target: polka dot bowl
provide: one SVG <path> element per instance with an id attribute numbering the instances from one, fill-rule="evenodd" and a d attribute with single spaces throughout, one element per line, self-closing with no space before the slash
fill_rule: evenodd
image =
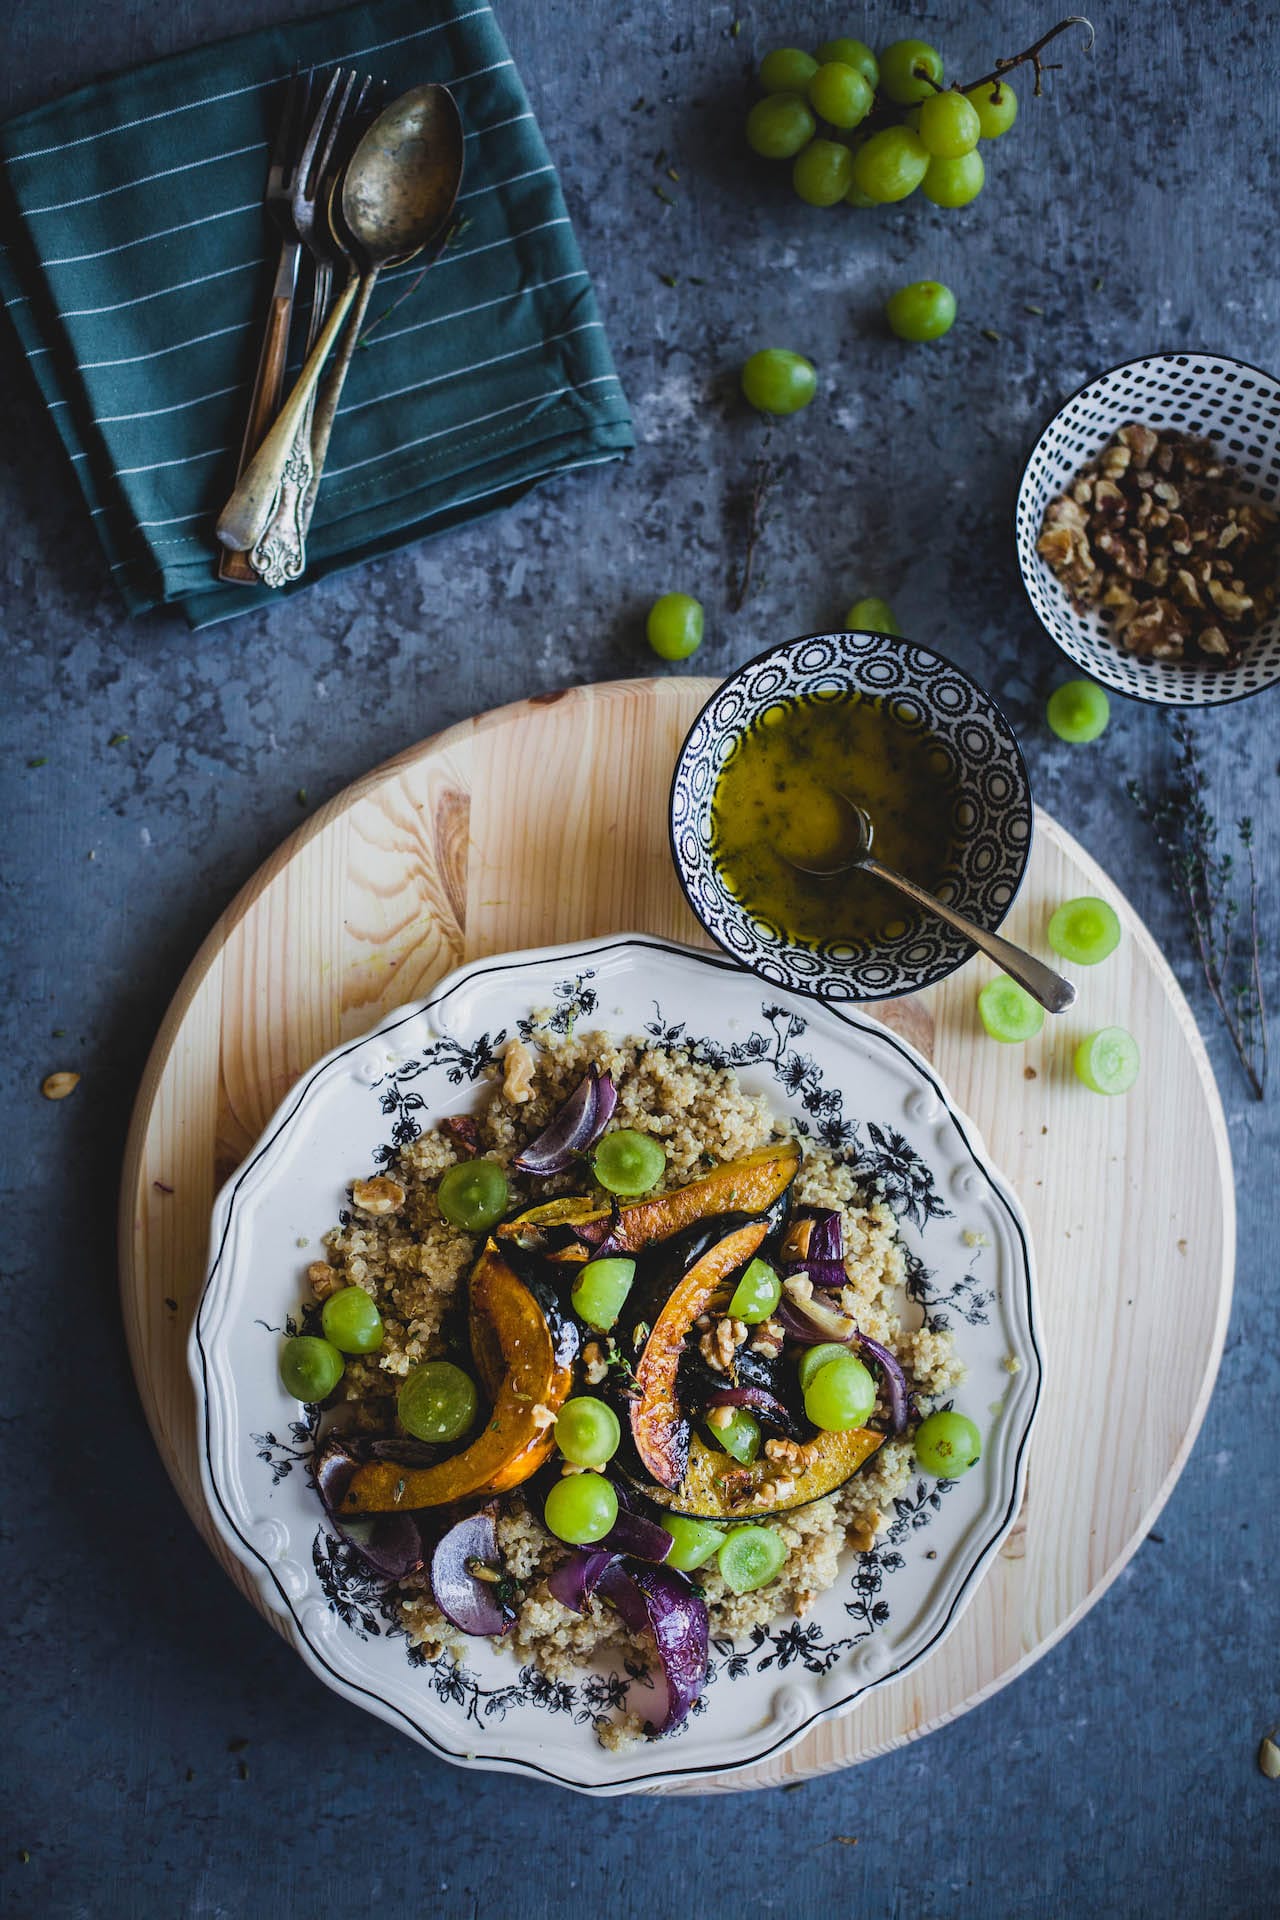
<path id="1" fill-rule="evenodd" d="M 971 957 L 975 949 L 964 937 L 904 902 L 903 918 L 873 943 L 844 938 L 820 943 L 799 942 L 748 909 L 729 891 L 718 871 L 712 829 L 712 800 L 719 773 L 745 731 L 767 708 L 798 697 L 836 700 L 853 692 L 890 701 L 903 721 L 928 729 L 948 758 L 955 794 L 951 855 L 938 895 L 986 930 L 998 929 L 1014 898 L 1026 868 L 1032 831 L 1032 807 L 1027 770 L 1009 723 L 988 696 L 949 660 L 911 641 L 861 630 L 802 636 L 763 653 L 724 682 L 697 717 L 678 755 L 670 796 L 670 838 L 676 870 L 690 906 L 708 935 L 735 960 L 775 986 L 835 1001 L 867 1001 L 903 995 L 940 981 Z"/>
<path id="2" fill-rule="evenodd" d="M 1014 516 L 1018 564 L 1027 593 L 1048 635 L 1078 668 L 1107 688 L 1136 699 L 1166 706 L 1211 706 L 1248 698 L 1280 680 L 1280 614 L 1250 639 L 1240 660 L 1231 664 L 1162 662 L 1129 655 L 1102 614 L 1077 610 L 1036 548 L 1046 507 L 1123 424 L 1137 422 L 1207 440 L 1220 452 L 1232 496 L 1273 507 L 1280 497 L 1280 383 L 1264 372 L 1233 359 L 1206 353 L 1150 355 L 1115 367 L 1082 387 L 1059 409 L 1037 440 L 1022 477 Z"/>

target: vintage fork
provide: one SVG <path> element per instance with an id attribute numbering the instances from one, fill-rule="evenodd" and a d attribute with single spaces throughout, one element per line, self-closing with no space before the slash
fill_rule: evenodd
<path id="1" fill-rule="evenodd" d="M 314 263 L 314 290 L 304 358 L 309 356 L 329 311 L 335 253 L 327 215 L 329 189 L 346 162 L 373 79 L 351 71 L 345 76 L 342 92 L 322 151 L 305 176 L 299 176 L 292 199 L 293 226 Z M 256 577 L 264 584 L 277 588 L 300 576 L 305 567 L 306 502 L 312 489 L 312 426 L 315 402 L 313 396 L 294 442 L 277 497 L 260 538 L 249 557 Z"/>
<path id="2" fill-rule="evenodd" d="M 296 181 L 306 178 L 329 121 L 330 109 L 343 77 L 336 71 L 322 90 L 313 72 L 292 76 L 271 151 L 264 205 L 281 235 L 280 255 L 237 470 L 237 480 L 255 453 L 280 406 L 302 247 L 294 222 L 292 204 Z M 245 554 L 222 552 L 217 577 L 242 584 L 258 584 L 258 577 Z"/>

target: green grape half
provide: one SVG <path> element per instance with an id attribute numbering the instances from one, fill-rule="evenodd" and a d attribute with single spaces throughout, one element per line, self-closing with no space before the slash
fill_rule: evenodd
<path id="1" fill-rule="evenodd" d="M 758 1325 L 769 1319 L 781 1299 L 782 1286 L 775 1269 L 762 1259 L 756 1257 L 750 1263 L 737 1283 L 729 1304 L 728 1314 L 748 1325 Z"/>
<path id="2" fill-rule="evenodd" d="M 564 1542 L 574 1545 L 594 1544 L 608 1534 L 618 1518 L 618 1495 L 610 1482 L 598 1473 L 584 1472 L 560 1478 L 546 1495 L 543 1517 L 548 1530 Z"/>
<path id="3" fill-rule="evenodd" d="M 871 135 L 852 156 L 851 167 L 852 183 L 877 204 L 893 203 L 906 198 L 921 184 L 929 167 L 930 157 L 918 135 L 909 128 L 898 126 L 885 128 Z"/>
<path id="4" fill-rule="evenodd" d="M 808 205 L 825 208 L 832 206 L 843 199 L 853 181 L 854 173 L 854 157 L 846 145 L 817 137 L 799 152 L 793 164 L 792 185 L 797 196 Z"/>
<path id="5" fill-rule="evenodd" d="M 582 1266 L 571 1290 L 571 1300 L 574 1311 L 587 1324 L 600 1330 L 607 1330 L 615 1324 L 630 1291 L 636 1272 L 636 1260 L 621 1256 L 606 1256 L 589 1261 Z"/>
<path id="6" fill-rule="evenodd" d="M 758 74 L 760 85 L 768 93 L 803 93 L 809 81 L 818 69 L 819 61 L 801 49 L 788 47 L 776 49 L 765 55 L 760 64 Z"/>
<path id="7" fill-rule="evenodd" d="M 901 629 L 888 602 L 879 597 L 869 596 L 854 603 L 847 613 L 845 625 L 850 630 L 876 632 L 900 637 Z"/>
<path id="8" fill-rule="evenodd" d="M 280 1379 L 287 1393 L 306 1404 L 315 1404 L 327 1398 L 334 1390 L 343 1376 L 345 1365 L 342 1355 L 329 1340 L 302 1334 L 288 1340 L 282 1349 L 279 1364 Z"/>
<path id="9" fill-rule="evenodd" d="M 324 1301 L 321 1315 L 324 1338 L 345 1354 L 373 1353 L 381 1347 L 384 1335 L 382 1318 L 375 1302 L 363 1288 L 354 1285 L 337 1290 Z"/>
<path id="10" fill-rule="evenodd" d="M 604 1467 L 617 1450 L 621 1441 L 621 1427 L 616 1413 L 605 1401 L 589 1395 L 573 1396 L 565 1402 L 556 1420 L 555 1437 L 560 1452 L 571 1463 L 590 1468 Z"/>
<path id="11" fill-rule="evenodd" d="M 776 1577 L 787 1559 L 787 1547 L 781 1536 L 771 1528 L 753 1525 L 743 1525 L 733 1529 L 724 1539 L 719 1549 L 717 1562 L 723 1582 L 735 1593 L 742 1594 L 757 1590 Z"/>
<path id="12" fill-rule="evenodd" d="M 1046 717 L 1051 730 L 1063 741 L 1073 744 L 1089 742 L 1099 737 L 1109 724 L 1110 704 L 1108 696 L 1104 690 L 1091 681 L 1077 678 L 1054 689 L 1047 702 Z"/>
<path id="13" fill-rule="evenodd" d="M 797 1371 L 802 1390 L 806 1390 L 818 1372 L 828 1364 L 846 1356 L 849 1350 L 846 1346 L 838 1342 L 824 1342 L 805 1349 L 798 1359 Z"/>
<path id="14" fill-rule="evenodd" d="M 1017 116 L 1018 102 L 1013 88 L 1008 81 L 1002 80 L 989 82 L 970 90 L 966 96 L 978 113 L 982 138 L 991 139 L 999 137 L 1011 128 Z"/>
<path id="15" fill-rule="evenodd" d="M 759 1422 L 748 1410 L 733 1407 L 730 1411 L 732 1417 L 723 1425 L 707 1427 L 714 1441 L 727 1453 L 742 1464 L 752 1464 L 759 1454 L 763 1437 Z"/>
<path id="16" fill-rule="evenodd" d="M 470 1376 L 452 1362 L 437 1360 L 419 1364 L 404 1379 L 397 1396 L 397 1413 L 401 1424 L 410 1435 L 424 1441 L 446 1443 L 460 1438 L 472 1425 L 478 1408 L 477 1388 Z"/>
<path id="17" fill-rule="evenodd" d="M 1114 952 L 1121 939 L 1121 924 L 1115 910 L 1103 899 L 1085 896 L 1067 901 L 1056 909 L 1048 922 L 1047 939 L 1053 951 L 1068 961 L 1084 965 L 1098 964 Z"/>
<path id="18" fill-rule="evenodd" d="M 679 661 L 691 656 L 701 644 L 704 628 L 704 609 L 697 599 L 686 594 L 673 592 L 663 595 L 652 605 L 647 616 L 646 631 L 648 642 L 653 652 L 665 661 Z"/>
<path id="19" fill-rule="evenodd" d="M 931 161 L 922 182 L 921 191 L 931 203 L 942 208 L 953 209 L 967 205 L 980 193 L 985 182 L 985 164 L 980 153 L 976 149 L 957 158 L 945 159 L 936 158 Z"/>
<path id="20" fill-rule="evenodd" d="M 722 1529 L 713 1523 L 676 1515 L 667 1515 L 659 1522 L 672 1539 L 672 1548 L 664 1564 L 682 1572 L 691 1572 L 705 1563 L 719 1548 L 725 1538 Z"/>
<path id="21" fill-rule="evenodd" d="M 941 83 L 943 75 L 943 59 L 935 48 L 918 39 L 904 39 L 893 43 L 884 49 L 879 58 L 880 79 L 882 88 L 888 98 L 897 104 L 907 106 L 923 101 L 936 90 L 930 81 Z"/>
<path id="22" fill-rule="evenodd" d="M 847 1431 L 862 1426 L 875 1407 L 876 1389 L 874 1378 L 862 1361 L 852 1354 L 845 1353 L 829 1360 L 816 1371 L 804 1392 L 804 1406 L 807 1417 L 820 1430 L 834 1432 Z"/>
<path id="23" fill-rule="evenodd" d="M 981 130 L 980 118 L 976 108 L 965 95 L 953 92 L 929 95 L 919 106 L 919 135 L 930 154 L 937 158 L 954 159 L 968 153 L 977 145 Z"/>
<path id="24" fill-rule="evenodd" d="M 782 415 L 792 414 L 807 406 L 815 395 L 817 383 L 816 370 L 810 361 L 795 352 L 775 348 L 761 350 L 751 355 L 743 367 L 741 377 L 742 391 L 749 404 L 761 412 Z"/>
<path id="25" fill-rule="evenodd" d="M 771 159 L 788 159 L 799 153 L 813 137 L 816 127 L 814 116 L 798 93 L 782 92 L 770 95 L 756 102 L 749 111 L 746 122 L 746 138 L 752 150 L 763 157 Z"/>
<path id="26" fill-rule="evenodd" d="M 480 1232 L 495 1224 L 509 1206 L 509 1189 L 504 1170 L 495 1162 L 484 1158 L 457 1163 L 442 1175 L 437 1190 L 437 1202 L 444 1220 L 466 1232 Z"/>
<path id="27" fill-rule="evenodd" d="M 1045 1010 L 1023 987 L 1005 975 L 998 975 L 983 986 L 978 995 L 978 1009 L 984 1028 L 993 1039 L 1010 1044 L 1023 1042 L 1037 1035 L 1044 1025 Z"/>
<path id="28" fill-rule="evenodd" d="M 591 1164 L 596 1180 L 608 1191 L 627 1197 L 648 1192 L 661 1179 L 666 1166 L 666 1153 L 660 1142 L 651 1136 L 632 1129 L 621 1129 L 604 1135 L 595 1148 Z"/>
<path id="29" fill-rule="evenodd" d="M 913 1443 L 917 1459 L 924 1470 L 939 1478 L 956 1479 L 978 1461 L 981 1451 L 981 1436 L 976 1426 L 968 1417 L 951 1410 L 940 1410 L 927 1416 L 916 1432 Z"/>
<path id="30" fill-rule="evenodd" d="M 933 341 L 944 335 L 954 322 L 956 311 L 955 297 L 951 290 L 940 282 L 921 281 L 909 284 L 895 291 L 886 303 L 886 318 L 893 333 L 903 340 L 915 343 Z"/>
<path id="31" fill-rule="evenodd" d="M 1076 1076 L 1095 1093 L 1118 1096 L 1128 1091 L 1137 1080 L 1140 1068 L 1140 1055 L 1136 1041 L 1128 1031 L 1119 1027 L 1108 1027 L 1095 1032 L 1080 1043 L 1075 1052 L 1073 1063 Z"/>
<path id="32" fill-rule="evenodd" d="M 847 130 L 857 127 L 870 111 L 874 97 L 873 89 L 863 75 L 854 68 L 838 61 L 830 61 L 820 66 L 808 84 L 807 98 L 814 111 L 831 125 Z"/>
<path id="33" fill-rule="evenodd" d="M 824 42 L 817 50 L 818 62 L 839 62 L 855 69 L 864 77 L 873 91 L 879 83 L 879 64 L 870 46 L 858 39 L 843 37 Z"/>

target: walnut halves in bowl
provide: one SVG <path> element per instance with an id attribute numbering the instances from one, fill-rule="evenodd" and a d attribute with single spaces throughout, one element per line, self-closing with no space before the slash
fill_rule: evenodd
<path id="1" fill-rule="evenodd" d="M 1231 498 L 1226 470 L 1208 444 L 1132 422 L 1120 428 L 1107 445 L 1047 507 L 1037 548 L 1075 603 L 1106 614 L 1127 651 L 1161 661 L 1234 662 L 1277 605 L 1278 522 L 1275 514 L 1262 506 Z"/>

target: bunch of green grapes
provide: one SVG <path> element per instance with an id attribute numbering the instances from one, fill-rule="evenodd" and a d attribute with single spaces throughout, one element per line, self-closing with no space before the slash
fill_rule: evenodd
<path id="1" fill-rule="evenodd" d="M 983 188 L 986 170 L 978 142 L 999 138 L 1015 123 L 1018 98 L 1007 79 L 986 80 L 966 92 L 943 86 L 943 59 L 936 49 L 919 39 L 896 40 L 878 56 L 862 40 L 839 38 L 821 44 L 814 55 L 796 48 L 780 48 L 765 56 L 758 72 L 764 95 L 747 114 L 746 133 L 751 148 L 766 158 L 791 161 L 794 192 L 808 204 L 825 208 L 841 202 L 862 208 L 904 200 L 919 188 L 933 204 L 951 209 L 969 204 Z"/>

